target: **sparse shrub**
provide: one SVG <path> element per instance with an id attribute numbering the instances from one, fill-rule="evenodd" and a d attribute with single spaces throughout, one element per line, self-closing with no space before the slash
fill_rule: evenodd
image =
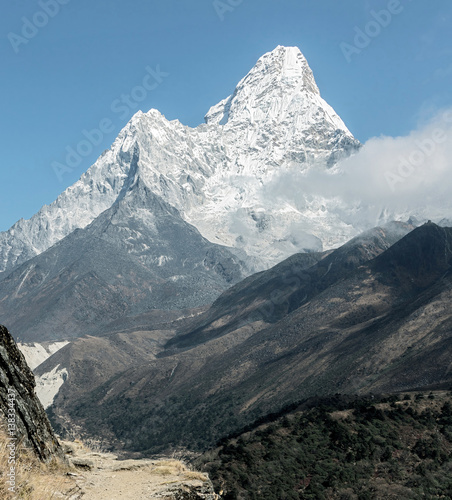
<path id="1" fill-rule="evenodd" d="M 9 491 L 10 485 L 7 481 L 6 471 L 10 469 L 11 464 L 7 463 L 10 457 L 10 451 L 7 447 L 8 439 L 2 422 L 0 422 L 0 498 L 3 500 L 17 499 L 26 500 L 48 500 L 56 498 L 56 493 L 63 493 L 73 488 L 75 483 L 67 476 L 67 472 L 70 470 L 68 465 L 55 459 L 47 463 L 42 463 L 26 448 L 19 443 L 16 446 L 15 481 L 16 479 L 15 492 Z"/>

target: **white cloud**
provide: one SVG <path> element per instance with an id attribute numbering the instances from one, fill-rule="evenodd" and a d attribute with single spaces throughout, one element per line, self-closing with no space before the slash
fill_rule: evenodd
<path id="1" fill-rule="evenodd" d="M 344 161 L 340 166 L 349 185 L 344 191 L 346 197 L 359 198 L 368 203 L 384 202 L 385 206 L 394 210 L 407 209 L 411 210 L 444 208 L 444 202 L 450 207 L 452 199 L 450 195 L 452 186 L 452 109 L 440 113 L 429 123 L 405 137 L 384 137 L 369 139 L 358 154 Z"/>
<path id="2" fill-rule="evenodd" d="M 329 209 L 333 203 L 336 210 L 343 210 L 343 220 L 356 226 L 357 219 L 360 227 L 371 226 L 385 219 L 394 218 L 402 219 L 411 215 L 434 219 L 445 217 L 452 217 L 452 109 L 440 112 L 434 119 L 403 137 L 381 137 L 369 139 L 358 153 L 342 162 L 332 171 L 311 170 L 306 173 L 295 173 L 291 170 L 283 171 L 266 187 L 264 195 L 267 200 L 273 197 L 289 199 L 302 210 L 311 197 L 323 197 Z"/>

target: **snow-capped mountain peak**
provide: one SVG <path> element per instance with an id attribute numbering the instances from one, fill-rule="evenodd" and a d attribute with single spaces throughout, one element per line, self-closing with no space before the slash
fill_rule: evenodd
<path id="1" fill-rule="evenodd" d="M 271 200 L 266 195 L 266 186 L 282 171 L 303 172 L 312 168 L 330 168 L 341 158 L 355 152 L 359 145 L 337 114 L 321 97 L 308 62 L 297 47 L 279 47 L 262 56 L 251 70 L 238 84 L 232 95 L 210 109 L 206 116 L 206 123 L 194 128 L 186 127 L 177 120 L 168 121 L 157 109 L 136 113 L 120 133 L 114 143 L 80 179 L 65 191 L 49 206 L 45 206 L 33 217 L 0 234 L 0 271 L 10 269 L 47 249 L 75 229 L 85 227 L 137 185 L 137 178 L 151 191 L 177 210 L 186 221 L 192 224 L 210 241 L 243 250 L 254 259 L 258 267 L 266 267 L 297 251 L 322 247 L 321 239 L 329 245 L 341 242 L 352 234 L 353 230 L 323 208 L 322 200 L 295 206 L 282 196 Z"/>
<path id="2" fill-rule="evenodd" d="M 224 125 L 230 122 L 235 123 L 242 121 L 254 122 L 267 119 L 271 114 L 273 119 L 286 110 L 291 103 L 294 95 L 303 92 L 320 95 L 319 90 L 315 82 L 314 77 L 305 57 L 297 47 L 285 47 L 279 46 L 274 50 L 262 56 L 251 70 L 238 84 L 233 94 L 209 110 L 205 117 L 206 123 Z"/>
<path id="3" fill-rule="evenodd" d="M 305 127 L 314 121 L 312 116 L 306 115 L 306 108 L 314 107 L 314 112 L 319 109 L 323 111 L 332 126 L 342 130 L 352 136 L 342 121 L 320 96 L 320 92 L 317 86 L 311 69 L 306 59 L 297 47 L 279 47 L 262 56 L 251 70 L 238 84 L 233 94 L 210 109 L 204 118 L 207 124 L 236 126 L 242 122 L 247 125 L 254 125 L 260 122 L 267 122 L 284 121 L 290 113 L 305 116 Z"/>

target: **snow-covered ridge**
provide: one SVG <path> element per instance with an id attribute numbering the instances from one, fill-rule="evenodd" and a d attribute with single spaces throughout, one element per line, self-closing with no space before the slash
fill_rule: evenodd
<path id="1" fill-rule="evenodd" d="M 11 268 L 39 254 L 69 234 L 75 229 L 85 227 L 101 213 L 112 205 L 118 197 L 129 175 L 131 164 L 130 160 L 131 156 L 130 149 L 134 141 L 134 119 L 132 119 L 121 132 L 110 149 L 104 153 L 88 171 L 84 173 L 78 181 L 67 189 L 50 205 L 45 205 L 29 220 L 21 219 L 7 231 L 0 233 L 0 271 Z"/>
<path id="2" fill-rule="evenodd" d="M 359 145 L 337 114 L 321 97 L 308 63 L 298 48 L 279 47 L 261 57 L 249 73 L 240 81 L 232 95 L 211 108 L 206 116 L 206 123 L 194 128 L 184 126 L 177 120 L 169 121 L 156 110 L 136 114 L 121 132 L 115 142 L 77 182 L 66 190 L 50 206 L 45 206 L 28 221 L 22 219 L 9 230 L 0 234 L 0 271 L 8 270 L 42 252 L 77 228 L 85 227 L 135 185 L 138 177 L 154 192 L 174 207 L 210 241 L 241 249 L 254 259 L 258 268 L 267 267 L 295 252 L 338 244 L 354 234 L 355 230 L 327 207 L 324 200 L 314 197 L 296 206 L 282 196 L 270 199 L 266 195 L 266 187 L 276 182 L 281 172 L 302 173 L 314 168 L 330 168 L 340 159 L 356 151 Z"/>
<path id="3" fill-rule="evenodd" d="M 306 59 L 298 48 L 278 46 L 275 50 L 262 56 L 254 67 L 238 84 L 234 94 L 212 107 L 206 115 L 205 120 L 207 124 L 236 125 L 241 122 L 252 124 L 259 122 L 282 122 L 288 113 L 296 112 L 298 120 L 297 125 L 308 127 L 312 118 L 309 114 L 301 113 L 298 107 L 306 99 L 319 107 L 314 111 L 327 114 L 330 121 L 329 125 L 344 132 L 350 137 L 353 137 L 346 126 L 330 106 L 322 100 L 311 69 Z"/>

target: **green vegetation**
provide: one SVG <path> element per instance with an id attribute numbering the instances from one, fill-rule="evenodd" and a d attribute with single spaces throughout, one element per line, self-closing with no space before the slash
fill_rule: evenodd
<path id="1" fill-rule="evenodd" d="M 227 500 L 242 499 L 263 500 L 310 499 L 314 500 L 331 499 L 349 500 L 386 499 L 417 499 L 452 498 L 452 400 L 450 393 L 421 394 L 350 400 L 345 397 L 331 398 L 305 410 L 291 411 L 243 433 L 222 440 L 217 449 L 205 453 L 195 464 L 210 474 L 217 491 L 222 491 L 222 498 Z"/>

